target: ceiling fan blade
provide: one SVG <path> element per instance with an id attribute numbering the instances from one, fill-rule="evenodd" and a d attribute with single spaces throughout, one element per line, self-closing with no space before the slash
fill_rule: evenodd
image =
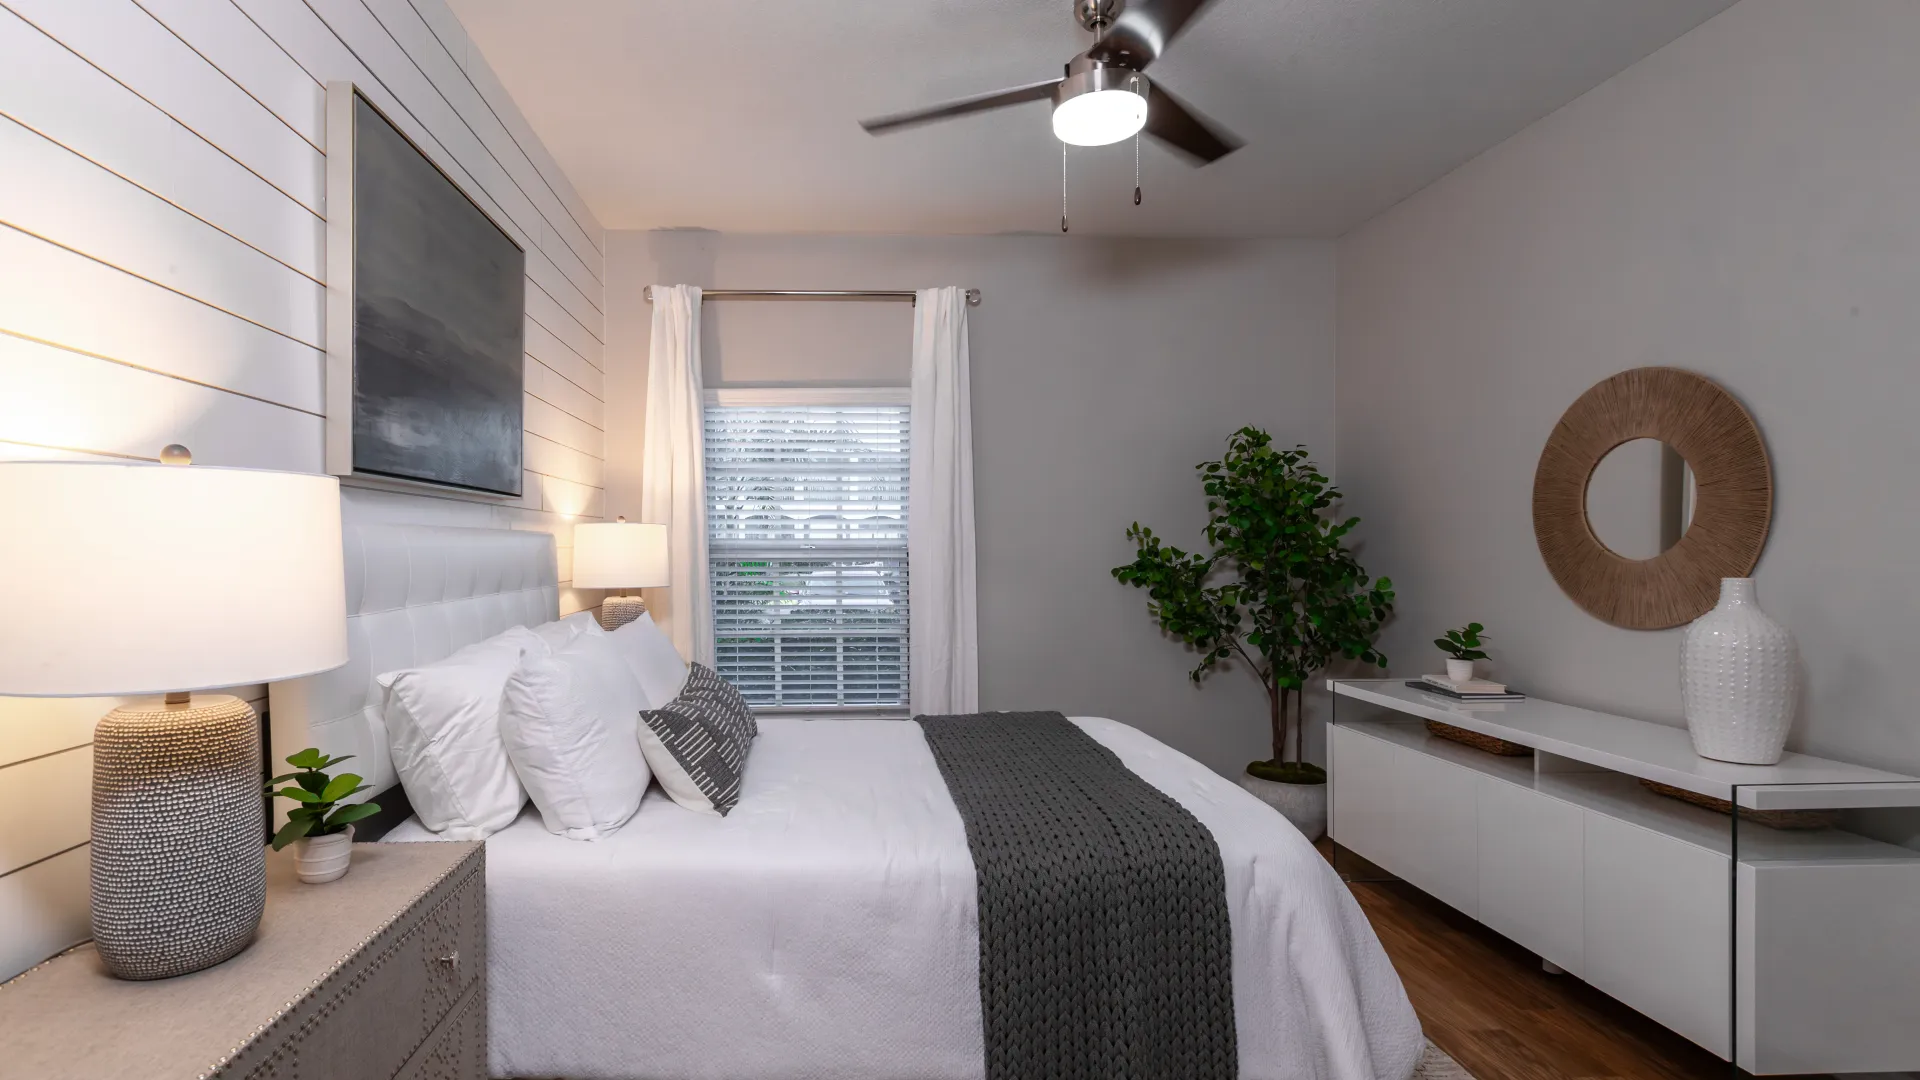
<path id="1" fill-rule="evenodd" d="M 1196 164 L 1209 164 L 1240 148 L 1244 143 L 1235 136 L 1210 122 L 1169 93 L 1157 83 L 1150 83 L 1148 115 L 1144 132 L 1193 158 Z"/>
<path id="2" fill-rule="evenodd" d="M 1093 58 L 1105 63 L 1120 63 L 1135 70 L 1143 70 L 1163 53 L 1168 44 L 1187 27 L 1212 0 L 1129 0 L 1124 9 L 1089 51 Z"/>
<path id="3" fill-rule="evenodd" d="M 1032 101 L 1050 99 L 1055 89 L 1064 79 L 1056 78 L 961 99 L 924 109 L 862 121 L 861 126 L 871 134 L 878 135 L 903 128 Z"/>

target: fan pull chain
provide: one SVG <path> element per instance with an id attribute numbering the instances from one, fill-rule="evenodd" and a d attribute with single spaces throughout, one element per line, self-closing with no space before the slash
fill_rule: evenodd
<path id="1" fill-rule="evenodd" d="M 1067 144 L 1063 142 L 1061 146 L 1061 178 L 1062 210 L 1060 225 L 1063 234 L 1068 232 L 1069 228 L 1067 210 L 1068 189 L 1067 184 Z"/>
<path id="2" fill-rule="evenodd" d="M 1136 207 L 1142 204 L 1141 171 L 1141 160 L 1140 156 L 1141 136 L 1137 132 L 1134 139 L 1135 175 L 1135 183 L 1133 195 L 1133 202 Z"/>

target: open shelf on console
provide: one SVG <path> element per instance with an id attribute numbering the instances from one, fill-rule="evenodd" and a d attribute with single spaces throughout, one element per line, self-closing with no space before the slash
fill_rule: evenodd
<path id="1" fill-rule="evenodd" d="M 1343 719 L 1339 726 L 1608 817 L 1655 832 L 1727 858 L 1732 853 L 1734 841 L 1731 817 L 1648 790 L 1637 774 L 1602 768 L 1579 759 L 1537 749 L 1534 757 L 1507 757 L 1491 754 L 1429 734 L 1420 716 L 1410 716 L 1384 705 L 1376 714 L 1358 719 Z M 1741 864 L 1790 860 L 1844 861 L 1855 860 L 1920 861 L 1920 851 L 1885 843 L 1838 828 L 1798 830 L 1775 829 L 1755 822 L 1744 822 L 1738 840 Z M 1483 732 L 1516 741 L 1504 729 Z M 1571 761 L 1577 771 L 1565 771 Z"/>
<path id="2" fill-rule="evenodd" d="M 1465 707 L 1443 696 L 1407 687 L 1403 680 L 1329 680 L 1334 693 L 1422 719 L 1435 720 L 1608 770 L 1729 801 L 1737 787 L 1773 785 L 1877 785 L 1904 782 L 1920 787 L 1920 778 L 1797 753 L 1787 753 L 1776 766 L 1753 766 L 1714 761 L 1697 756 L 1685 729 L 1539 700 Z"/>

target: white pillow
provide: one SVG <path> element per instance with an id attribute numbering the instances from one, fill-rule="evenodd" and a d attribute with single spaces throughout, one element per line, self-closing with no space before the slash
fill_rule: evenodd
<path id="1" fill-rule="evenodd" d="M 591 840 L 612 834 L 636 812 L 651 776 L 638 741 L 637 729 L 645 698 L 635 677 L 604 634 L 585 634 L 549 657 L 529 652 L 506 682 L 500 732 L 515 770 L 539 809 L 548 831 L 575 839 Z"/>
<path id="2" fill-rule="evenodd" d="M 532 634 L 547 646 L 549 652 L 557 652 L 586 634 L 605 634 L 591 611 L 581 611 L 565 618 L 531 628 Z"/>
<path id="3" fill-rule="evenodd" d="M 384 710 L 393 762 L 415 814 L 423 826 L 454 840 L 479 840 L 513 822 L 528 797 L 511 763 L 499 732 L 503 688 L 527 650 L 538 646 L 530 632 L 516 627 L 428 665 L 381 674 L 375 681 L 387 691 Z"/>
<path id="4" fill-rule="evenodd" d="M 639 618 L 618 628 L 609 635 L 621 656 L 633 671 L 647 698 L 646 708 L 662 708 L 681 692 L 688 676 L 689 666 L 680 656 L 669 638 L 653 621 L 650 614 L 642 614 Z"/>

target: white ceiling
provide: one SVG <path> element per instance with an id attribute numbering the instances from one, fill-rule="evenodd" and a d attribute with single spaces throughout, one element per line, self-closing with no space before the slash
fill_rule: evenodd
<path id="1" fill-rule="evenodd" d="M 1051 76 L 1090 39 L 1070 20 L 1071 0 L 678 0 L 449 0 L 488 60 L 587 202 L 608 228 L 696 227 L 735 232 L 998 233 L 1057 229 L 1061 147 L 1050 135 L 1047 104 L 1035 103 L 880 137 L 868 136 L 855 121 Z M 1131 206 L 1133 144 L 1073 151 L 1068 164 L 1074 233 L 1335 236 L 1358 224 L 1699 24 L 1733 0 L 1219 0 L 1149 74 L 1249 143 L 1241 152 L 1199 170 L 1149 142 L 1143 154 L 1145 205 Z"/>

